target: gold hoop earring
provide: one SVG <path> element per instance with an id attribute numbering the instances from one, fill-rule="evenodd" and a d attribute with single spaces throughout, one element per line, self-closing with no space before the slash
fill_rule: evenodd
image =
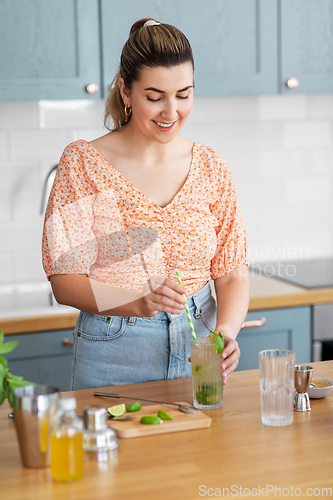
<path id="1" fill-rule="evenodd" d="M 131 115 L 132 111 L 132 110 L 131 106 L 126 106 L 125 104 L 124 111 L 126 116 L 129 117 Z"/>

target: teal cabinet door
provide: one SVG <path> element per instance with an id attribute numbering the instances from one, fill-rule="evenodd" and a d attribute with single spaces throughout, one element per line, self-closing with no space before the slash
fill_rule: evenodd
<path id="1" fill-rule="evenodd" d="M 211 0 L 204 2 L 200 0 L 169 0 L 165 2 L 153 0 L 128 1 L 118 2 L 114 0 L 101 0 L 102 50 L 105 95 L 107 95 L 111 83 L 117 71 L 122 48 L 127 39 L 131 25 L 140 18 L 151 17 L 165 23 L 173 24 L 185 33 L 191 44 L 195 60 L 195 96 L 214 96 L 243 94 L 277 93 L 277 0 Z"/>
<path id="2" fill-rule="evenodd" d="M 5 336 L 5 341 L 19 340 L 19 344 L 14 351 L 4 355 L 7 359 L 9 369 L 14 375 L 18 375 L 31 382 L 48 385 L 59 388 L 62 391 L 68 391 L 70 387 L 71 371 L 73 348 L 71 343 L 73 340 L 72 330 L 57 330 L 53 331 L 12 335 Z"/>
<path id="3" fill-rule="evenodd" d="M 98 98 L 102 96 L 100 90 L 92 94 L 87 93 L 86 86 L 93 82 L 100 86 L 99 10 L 97 0 L 1 0 L 0 5 L 0 101 L 20 101 L 46 99 L 63 99 Z"/>
<path id="4" fill-rule="evenodd" d="M 257 311 L 252 311 L 247 314 L 246 321 L 253 321 L 265 318 L 266 322 L 263 326 L 250 328 L 243 328 L 238 335 L 237 340 L 240 346 L 241 354 L 238 370 L 256 369 L 259 367 L 258 360 L 258 354 L 261 350 L 270 349 L 288 349 L 293 350 L 296 354 L 296 364 L 307 363 L 311 361 L 311 345 L 312 341 L 311 332 L 311 306 L 301 307 L 277 309 Z"/>
<path id="5" fill-rule="evenodd" d="M 333 0 L 281 0 L 281 72 L 280 91 L 284 93 L 297 92 L 301 93 L 322 92 L 333 93 Z M 294 89 L 288 88 L 287 83 L 290 78 L 296 78 L 300 85 Z"/>

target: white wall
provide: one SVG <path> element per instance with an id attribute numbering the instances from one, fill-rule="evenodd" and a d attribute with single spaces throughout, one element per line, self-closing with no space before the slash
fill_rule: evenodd
<path id="1" fill-rule="evenodd" d="M 249 239 L 251 260 L 257 261 L 333 255 L 333 95 L 318 95 L 312 96 L 296 95 L 289 96 L 232 97 L 224 98 L 196 98 L 193 111 L 183 131 L 183 135 L 192 140 L 202 142 L 217 149 L 227 159 L 233 174 Z M 79 138 L 90 140 L 104 133 L 103 124 L 104 103 L 85 101 L 44 101 L 37 103 L 0 103 L 0 284 L 45 280 L 41 264 L 40 246 L 43 217 L 39 213 L 43 181 L 51 167 L 58 162 L 64 147 L 70 142 Z"/>

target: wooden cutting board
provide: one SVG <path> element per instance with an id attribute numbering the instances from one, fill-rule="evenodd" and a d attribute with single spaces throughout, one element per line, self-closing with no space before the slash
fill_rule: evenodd
<path id="1" fill-rule="evenodd" d="M 206 428 L 210 427 L 211 423 L 211 418 L 203 413 L 199 411 L 195 413 L 186 413 L 182 412 L 176 408 L 171 407 L 170 405 L 157 404 L 155 405 L 143 406 L 140 411 L 131 413 L 126 413 L 123 415 L 133 417 L 133 420 L 123 421 L 120 420 L 116 421 L 109 420 L 108 422 L 111 427 L 116 431 L 119 438 L 130 438 L 151 435 L 168 433 Z M 149 425 L 140 423 L 142 416 L 149 415 L 157 416 L 158 410 L 162 410 L 168 413 L 174 420 L 164 420 L 161 424 Z M 187 403 L 179 403 L 182 404 L 189 404 Z"/>

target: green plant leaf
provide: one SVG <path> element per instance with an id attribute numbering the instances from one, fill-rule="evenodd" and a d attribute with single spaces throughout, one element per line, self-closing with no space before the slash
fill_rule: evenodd
<path id="1" fill-rule="evenodd" d="M 0 345 L 0 352 L 1 354 L 10 352 L 16 348 L 18 344 L 18 340 L 14 340 L 16 341 L 11 341 L 7 342 L 4 344 Z"/>
<path id="2" fill-rule="evenodd" d="M 7 393 L 7 397 L 10 404 L 13 409 L 14 407 L 13 393 L 12 391 L 8 391 Z"/>
<path id="3" fill-rule="evenodd" d="M 8 400 L 12 408 L 14 408 L 14 397 L 13 393 L 14 389 L 25 386 L 30 385 L 37 385 L 35 383 L 23 380 L 19 381 L 8 381 L 8 389 L 7 394 Z"/>
<path id="4" fill-rule="evenodd" d="M 8 369 L 4 366 L 1 364 L 0 365 L 0 384 L 2 379 L 2 382 L 7 376 L 7 371 Z"/>
<path id="5" fill-rule="evenodd" d="M 3 387 L 4 386 L 0 385 L 0 406 L 3 403 L 6 398 L 6 392 Z"/>
<path id="6" fill-rule="evenodd" d="M 10 392 L 13 392 L 16 388 L 20 387 L 20 383 L 17 381 L 12 381 L 7 379 L 8 387 Z"/>
<path id="7" fill-rule="evenodd" d="M 29 385 L 37 385 L 34 383 L 29 381 L 25 381 L 22 376 L 15 375 L 11 374 L 10 370 L 7 366 L 7 359 L 0 355 L 0 406 L 7 397 L 9 402 L 13 409 L 14 400 L 13 397 L 13 392 L 16 388 Z M 3 344 L 4 336 L 2 330 L 0 333 L 0 353 L 7 353 L 11 351 L 17 347 L 18 341 L 10 341 Z"/>
<path id="8" fill-rule="evenodd" d="M 8 384 L 9 392 L 12 392 L 14 389 L 28 385 L 36 385 L 36 384 L 23 380 L 15 380 L 7 379 Z"/>
<path id="9" fill-rule="evenodd" d="M 7 367 L 7 359 L 0 355 L 0 364 L 4 366 L 5 367 Z"/>
<path id="10" fill-rule="evenodd" d="M 18 382 L 23 380 L 23 377 L 21 376 L 12 375 L 10 372 L 7 376 L 7 381 L 10 382 L 10 381 L 14 382 Z"/>

